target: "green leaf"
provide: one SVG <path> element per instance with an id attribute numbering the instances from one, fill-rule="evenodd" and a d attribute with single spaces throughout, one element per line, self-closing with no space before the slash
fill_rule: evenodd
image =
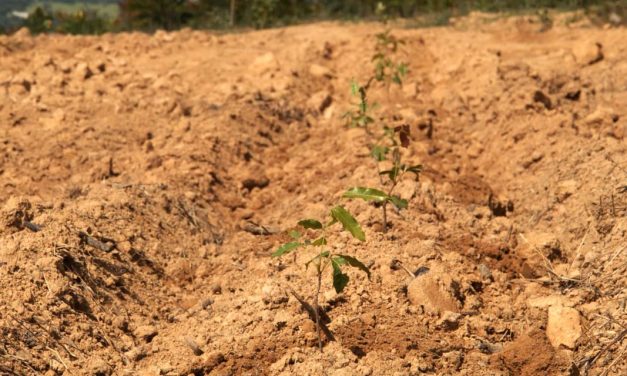
<path id="1" fill-rule="evenodd" d="M 295 242 L 290 242 L 282 245 L 270 256 L 274 257 L 278 257 L 283 255 L 289 253 L 295 249 L 300 247 L 304 245 L 303 243 Z"/>
<path id="2" fill-rule="evenodd" d="M 325 227 L 329 227 L 338 222 L 337 219 L 336 219 L 332 217 L 331 221 L 328 222 Z"/>
<path id="3" fill-rule="evenodd" d="M 347 264 L 351 266 L 359 269 L 363 271 L 367 274 L 368 278 L 370 278 L 370 271 L 368 267 L 356 258 L 351 256 L 345 255 L 339 255 L 334 258 L 334 260 L 342 259 L 341 260 L 343 261 L 339 264 Z"/>
<path id="4" fill-rule="evenodd" d="M 397 70 L 400 77 L 403 77 L 407 75 L 408 69 L 407 64 L 403 63 L 399 63 L 401 64 L 398 64 Z"/>
<path id="5" fill-rule="evenodd" d="M 364 115 L 360 116 L 362 117 L 366 117 L 365 113 L 368 111 L 368 105 L 366 101 L 361 101 L 359 104 L 359 113 Z"/>
<path id="6" fill-rule="evenodd" d="M 372 188 L 358 187 L 351 188 L 343 194 L 343 198 L 350 198 L 352 199 L 357 198 L 362 199 L 366 201 L 370 201 L 383 202 L 389 199 L 388 195 L 382 191 Z"/>
<path id="7" fill-rule="evenodd" d="M 341 293 L 349 282 L 349 276 L 345 274 L 340 272 L 339 274 L 334 273 L 333 276 L 333 285 L 337 293 Z"/>
<path id="8" fill-rule="evenodd" d="M 374 145 L 371 151 L 371 156 L 378 162 L 386 160 L 386 156 L 389 151 L 389 147 L 378 145 Z"/>
<path id="9" fill-rule="evenodd" d="M 295 230 L 292 230 L 288 232 L 288 235 L 292 238 L 296 240 L 296 239 L 300 238 L 301 234 L 300 232 Z"/>
<path id="10" fill-rule="evenodd" d="M 305 263 L 305 268 L 307 269 L 310 263 L 316 260 L 323 258 L 329 257 L 330 253 L 329 251 L 325 251 L 320 253 L 310 260 Z"/>
<path id="11" fill-rule="evenodd" d="M 356 220 L 346 209 L 341 206 L 337 206 L 331 210 L 331 215 L 333 219 L 339 221 L 343 225 L 344 229 L 348 230 L 354 237 L 362 241 L 365 241 L 365 235 L 359 224 Z"/>
<path id="12" fill-rule="evenodd" d="M 333 285 L 337 293 L 341 293 L 349 282 L 349 277 L 341 271 L 340 265 L 335 258 L 331 260 L 333 271 Z"/>
<path id="13" fill-rule="evenodd" d="M 388 175 L 388 176 L 391 181 L 396 181 L 394 180 L 398 177 L 400 170 L 399 166 L 394 166 L 393 168 L 389 170 L 385 170 L 380 172 L 380 175 Z"/>
<path id="14" fill-rule="evenodd" d="M 389 201 L 393 204 L 399 209 L 406 209 L 408 206 L 408 201 L 399 197 L 400 196 L 391 196 L 390 198 L 389 196 Z"/>
<path id="15" fill-rule="evenodd" d="M 322 246 L 327 244 L 326 238 L 322 237 L 317 239 L 311 244 L 314 246 Z"/>
<path id="16" fill-rule="evenodd" d="M 322 229 L 323 227 L 322 223 L 316 220 L 312 219 L 306 219 L 298 222 L 298 224 L 306 229 Z"/>
<path id="17" fill-rule="evenodd" d="M 357 96 L 359 92 L 360 85 L 353 79 L 350 83 L 351 95 L 353 96 Z"/>

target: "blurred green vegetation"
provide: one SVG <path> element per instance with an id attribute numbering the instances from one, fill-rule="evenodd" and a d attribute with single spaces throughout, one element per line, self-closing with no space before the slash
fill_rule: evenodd
<path id="1" fill-rule="evenodd" d="M 113 24 L 110 17 L 102 17 L 96 10 L 84 9 L 80 8 L 70 11 L 62 11 L 60 10 L 54 11 L 38 6 L 33 9 L 29 14 L 27 19 L 23 21 L 22 26 L 26 27 L 34 34 L 54 32 L 66 34 L 101 34 L 113 30 Z"/>
<path id="2" fill-rule="evenodd" d="M 98 2 L 72 1 L 49 1 L 37 0 L 30 3 L 26 9 L 27 13 L 31 13 L 39 7 L 45 9 L 54 13 L 59 12 L 68 14 L 79 11 L 84 11 L 95 12 L 104 18 L 112 20 L 116 19 L 119 12 L 119 8 L 117 2 Z"/>
<path id="3" fill-rule="evenodd" d="M 0 32 L 15 30 L 21 26 L 26 22 L 20 17 L 19 13 L 32 14 L 39 6 L 45 13 L 54 14 L 58 12 L 68 15 L 80 10 L 90 13 L 97 12 L 101 17 L 109 20 L 113 20 L 117 18 L 118 10 L 117 0 L 0 0 Z M 17 11 L 18 15 L 12 14 Z"/>
<path id="4" fill-rule="evenodd" d="M 32 3 L 28 8 L 30 16 L 22 23 L 34 33 L 55 32 L 78 34 L 98 34 L 109 31 L 140 30 L 149 32 L 160 29 L 172 30 L 187 27 L 200 29 L 261 28 L 274 27 L 319 20 L 386 20 L 396 18 L 409 18 L 417 21 L 411 24 L 419 26 L 446 25 L 450 17 L 463 15 L 475 10 L 486 12 L 531 12 L 548 18 L 547 9 L 569 10 L 584 9 L 598 22 L 617 21 L 624 24 L 627 20 L 627 0 L 100 0 L 82 1 L 60 0 L 44 2 L 40 0 Z"/>

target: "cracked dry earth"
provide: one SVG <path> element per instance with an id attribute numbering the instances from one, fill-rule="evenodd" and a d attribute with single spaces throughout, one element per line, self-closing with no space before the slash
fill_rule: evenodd
<path id="1" fill-rule="evenodd" d="M 368 136 L 359 129 L 347 129 L 341 116 L 354 102 L 348 90 L 350 79 L 368 77 L 378 24 L 318 24 L 228 35 L 186 30 L 172 33 L 104 35 L 100 37 L 30 36 L 22 31 L 0 40 L 0 375 L 624 375 L 627 368 L 625 329 L 627 325 L 627 194 L 621 187 L 627 185 L 627 30 L 559 25 L 544 33 L 526 19 L 512 18 L 486 23 L 427 29 L 395 29 L 392 33 L 406 42 L 396 58 L 409 62 L 410 72 L 402 87 L 373 87 L 370 100 L 380 102 L 376 120 L 391 125 L 410 124 L 412 141 L 403 158 L 426 167 L 418 180 L 407 177 L 397 191 L 410 202 L 409 209 L 391 215 L 391 230 L 382 234 L 379 209 L 365 203 L 340 199 L 343 191 L 352 186 L 378 186 L 378 176 L 367 151 Z M 307 252 L 276 260 L 269 256 L 302 217 L 322 218 L 331 206 L 341 203 L 356 215 L 368 238 L 360 243 L 341 231 L 330 235 L 339 250 L 355 255 L 371 267 L 372 279 L 348 270 L 351 282 L 343 294 L 334 293 L 329 279 L 323 283 L 322 304 L 336 339 L 318 352 L 314 325 L 287 290 L 291 287 L 311 300 L 314 274 L 303 267 Z"/>

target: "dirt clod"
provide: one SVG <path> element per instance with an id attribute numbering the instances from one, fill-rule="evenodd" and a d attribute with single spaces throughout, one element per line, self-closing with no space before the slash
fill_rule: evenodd
<path id="1" fill-rule="evenodd" d="M 451 331 L 456 329 L 459 327 L 461 316 L 459 313 L 447 311 L 442 314 L 442 316 L 437 323 L 437 327 L 446 331 Z"/>
<path id="2" fill-rule="evenodd" d="M 534 93 L 533 97 L 533 101 L 541 103 L 545 108 L 549 110 L 553 108 L 553 102 L 550 97 L 543 92 L 537 89 Z"/>
<path id="3" fill-rule="evenodd" d="M 139 326 L 134 332 L 135 336 L 142 339 L 144 341 L 149 343 L 150 342 L 158 335 L 158 331 L 154 326 L 150 325 L 142 325 L 144 326 Z"/>
<path id="4" fill-rule="evenodd" d="M 436 274 L 437 272 L 430 271 L 425 275 L 414 278 L 407 287 L 407 296 L 411 304 L 422 308 L 425 312 L 429 313 L 438 314 L 445 311 L 457 312 L 459 308 L 457 303 L 451 291 L 452 280 L 447 275 Z"/>
<path id="5" fill-rule="evenodd" d="M 248 178 L 242 181 L 242 187 L 250 191 L 255 188 L 263 189 L 264 188 L 268 186 L 270 182 L 268 178 L 262 177 L 258 178 Z"/>
<path id="6" fill-rule="evenodd" d="M 546 334 L 553 347 L 558 348 L 563 346 L 569 349 L 574 349 L 578 340 L 582 334 L 581 321 L 579 312 L 573 308 L 555 305 L 548 308 L 548 319 L 547 323 Z"/>
<path id="7" fill-rule="evenodd" d="M 544 333 L 536 329 L 524 334 L 519 338 L 505 347 L 502 353 L 495 355 L 491 358 L 491 363 L 497 367 L 501 364 L 512 373 L 523 376 L 531 376 L 541 374 L 557 374 L 559 368 L 554 365 L 554 361 L 555 353 Z"/>
<path id="8" fill-rule="evenodd" d="M 309 68 L 309 73 L 314 77 L 322 78 L 326 78 L 329 79 L 333 77 L 333 75 L 332 71 L 328 68 L 324 66 L 316 64 L 312 64 Z"/>

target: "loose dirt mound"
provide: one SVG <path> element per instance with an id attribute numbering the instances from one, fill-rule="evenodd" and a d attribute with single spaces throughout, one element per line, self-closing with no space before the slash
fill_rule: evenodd
<path id="1" fill-rule="evenodd" d="M 427 167 L 419 180 L 403 180 L 398 192 L 410 201 L 409 210 L 391 216 L 392 229 L 383 235 L 378 209 L 361 202 L 344 202 L 363 226 L 369 241 L 360 245 L 341 232 L 334 239 L 372 267 L 371 281 L 354 272 L 345 294 L 325 293 L 323 301 L 336 340 L 317 352 L 314 325 L 286 289 L 289 285 L 307 297 L 313 293 L 311 274 L 301 266 L 307 255 L 283 260 L 270 259 L 270 252 L 287 237 L 281 233 L 303 217 L 321 217 L 347 187 L 378 185 L 362 131 L 343 127 L 342 113 L 350 106 L 349 80 L 369 76 L 377 25 L 321 24 L 233 35 L 192 32 L 105 35 L 101 37 L 29 36 L 22 33 L 0 39 L 0 283 L 0 374 L 172 375 L 235 374 L 360 375 L 463 374 L 472 375 L 621 374 L 625 371 L 627 191 L 618 188 L 627 185 L 627 54 L 625 29 L 556 28 L 542 34 L 523 20 L 505 20 L 473 32 L 447 28 L 394 31 L 404 41 L 400 57 L 409 62 L 410 73 L 402 88 L 375 87 L 373 94 L 382 122 L 411 125 L 413 141 L 404 158 Z M 412 281 L 401 265 L 422 274 Z"/>

